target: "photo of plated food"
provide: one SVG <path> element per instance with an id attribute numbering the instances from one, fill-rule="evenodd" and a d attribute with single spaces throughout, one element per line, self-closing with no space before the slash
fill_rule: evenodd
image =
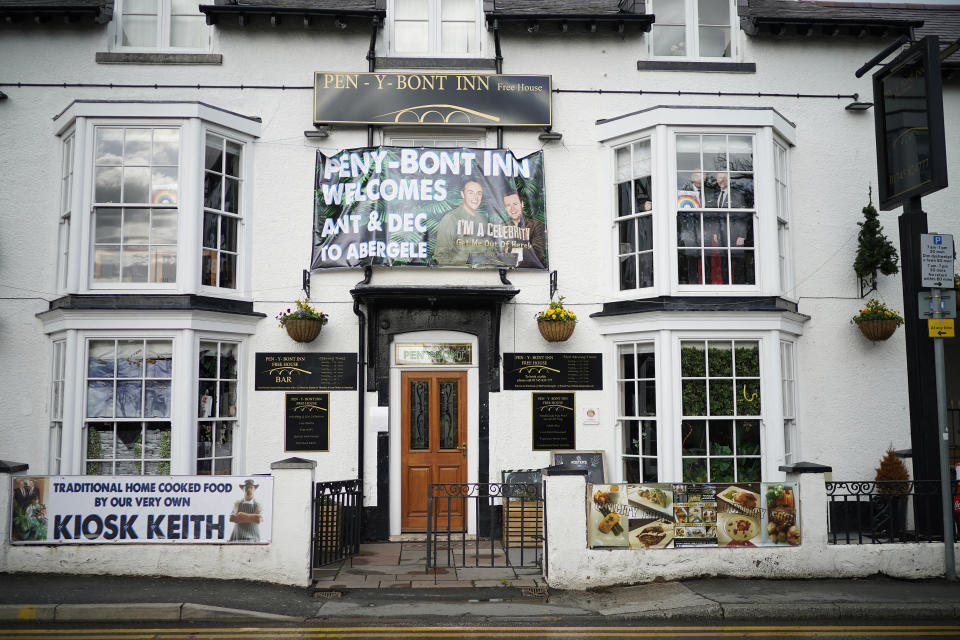
<path id="1" fill-rule="evenodd" d="M 674 523 L 668 521 L 663 519 L 659 519 L 652 522 L 648 522 L 631 530 L 629 534 L 630 547 L 644 549 L 665 548 L 672 542 L 676 534 Z"/>
<path id="2" fill-rule="evenodd" d="M 620 494 L 619 485 L 593 485 L 591 488 L 589 508 L 589 546 L 615 546 L 624 547 L 628 545 L 625 528 L 626 522 L 621 512 L 625 507 L 619 503 Z"/>
<path id="3" fill-rule="evenodd" d="M 719 514 L 719 519 L 717 527 L 718 546 L 758 546 L 761 529 L 759 521 L 754 517 L 731 511 Z"/>
<path id="4" fill-rule="evenodd" d="M 742 512 L 747 513 L 752 512 L 760 507 L 760 493 L 736 486 L 731 486 L 718 494 L 718 499 L 731 505 Z"/>
<path id="5" fill-rule="evenodd" d="M 765 503 L 763 535 L 764 544 L 784 546 L 798 546 L 801 542 L 801 532 L 797 513 L 795 496 L 796 488 L 793 484 L 785 483 L 776 483 L 767 486 L 764 496 Z"/>
<path id="6" fill-rule="evenodd" d="M 673 499 L 672 492 L 666 489 L 644 485 L 628 485 L 627 490 L 627 496 L 628 504 L 635 505 L 645 509 L 669 516 L 673 515 L 672 511 Z"/>

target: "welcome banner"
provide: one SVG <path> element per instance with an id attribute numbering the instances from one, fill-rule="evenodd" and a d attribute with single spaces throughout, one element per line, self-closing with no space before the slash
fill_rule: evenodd
<path id="1" fill-rule="evenodd" d="M 312 269 L 355 268 L 369 266 L 426 266 L 547 270 L 545 195 L 542 151 L 518 159 L 506 149 L 373 147 L 346 150 L 329 157 L 317 152 Z"/>
<path id="2" fill-rule="evenodd" d="M 266 476 L 16 476 L 12 480 L 12 512 L 11 543 L 16 544 L 192 543 L 221 544 L 244 543 L 269 543 L 271 538 L 273 478 Z"/>

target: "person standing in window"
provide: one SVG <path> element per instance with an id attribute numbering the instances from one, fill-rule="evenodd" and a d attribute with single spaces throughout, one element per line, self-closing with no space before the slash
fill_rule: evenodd
<path id="1" fill-rule="evenodd" d="M 238 487 L 244 492 L 244 498 L 235 502 L 232 512 L 229 519 L 235 525 L 229 541 L 260 542 L 259 524 L 262 520 L 261 506 L 259 502 L 254 499 L 254 493 L 258 486 L 252 479 L 248 479 Z"/>
<path id="2" fill-rule="evenodd" d="M 523 229 L 529 229 L 529 236 L 527 240 L 520 239 L 511 242 L 507 248 L 507 253 L 517 255 L 517 268 L 532 268 L 541 269 L 545 268 L 544 260 L 545 246 L 545 233 L 543 224 L 532 218 L 525 216 L 523 210 L 523 205 L 517 190 L 508 190 L 503 197 L 504 206 L 509 219 L 506 224 Z"/>

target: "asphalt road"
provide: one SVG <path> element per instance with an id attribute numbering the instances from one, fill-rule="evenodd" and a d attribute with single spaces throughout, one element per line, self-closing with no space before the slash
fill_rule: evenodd
<path id="1" fill-rule="evenodd" d="M 505 625 L 500 621 L 487 624 L 473 622 L 428 626 L 414 622 L 404 623 L 386 622 L 372 626 L 368 621 L 350 623 L 346 621 L 308 621 L 302 624 L 237 626 L 233 625 L 214 625 L 208 622 L 191 625 L 162 626 L 155 624 L 133 625 L 25 625 L 18 623 L 0 631 L 0 638 L 10 640 L 250 640 L 330 638 L 455 639 L 511 638 L 516 639 L 562 638 L 568 640 L 602 638 L 710 639 L 715 638 L 743 638 L 781 640 L 786 638 L 851 639 L 894 638 L 960 638 L 960 626 L 956 620 L 939 622 L 931 621 L 915 624 L 844 624 L 839 621 L 825 621 L 815 625 L 741 624 L 683 624 L 655 625 L 640 623 L 629 625 L 582 624 L 581 620 L 565 624 L 559 621 Z"/>

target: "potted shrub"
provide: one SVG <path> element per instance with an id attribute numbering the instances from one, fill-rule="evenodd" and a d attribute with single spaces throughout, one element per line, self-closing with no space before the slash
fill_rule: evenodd
<path id="1" fill-rule="evenodd" d="M 870 497 L 874 504 L 873 521 L 875 534 L 888 536 L 892 539 L 902 536 L 905 531 L 907 500 L 910 489 L 909 474 L 905 465 L 890 445 L 875 472 L 875 486 L 876 494 Z"/>
<path id="2" fill-rule="evenodd" d="M 324 324 L 328 323 L 328 315 L 318 311 L 309 304 L 309 298 L 302 301 L 296 300 L 296 310 L 287 309 L 276 316 L 280 327 L 285 328 L 289 336 L 294 340 L 300 342 L 310 342 L 318 336 Z"/>
<path id="3" fill-rule="evenodd" d="M 898 252 L 890 240 L 886 237 L 880 224 L 878 213 L 872 204 L 872 190 L 871 190 L 868 203 L 862 210 L 865 220 L 857 223 L 860 228 L 858 235 L 858 246 L 854 264 L 854 269 L 861 282 L 869 285 L 871 290 L 876 290 L 877 284 L 877 272 L 887 275 L 892 275 L 898 273 Z"/>
<path id="4" fill-rule="evenodd" d="M 874 341 L 886 340 L 893 334 L 898 327 L 904 324 L 904 319 L 896 312 L 874 298 L 870 300 L 864 308 L 855 316 L 850 321 L 857 325 L 865 337 Z"/>
<path id="5" fill-rule="evenodd" d="M 576 325 L 576 314 L 564 308 L 563 303 L 564 297 L 560 296 L 557 301 L 551 301 L 548 307 L 538 313 L 536 317 L 540 333 L 547 341 L 554 342 L 566 341 L 572 334 Z"/>

